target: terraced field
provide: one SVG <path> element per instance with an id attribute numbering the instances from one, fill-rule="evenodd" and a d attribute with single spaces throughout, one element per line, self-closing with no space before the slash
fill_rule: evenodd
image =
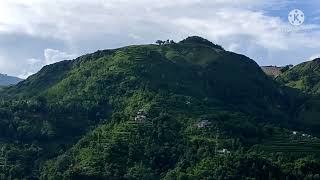
<path id="1" fill-rule="evenodd" d="M 304 134 L 303 136 L 301 133 L 297 134 L 293 134 L 285 133 L 287 134 L 282 134 L 278 133 L 274 137 L 263 142 L 259 145 L 256 147 L 260 150 L 268 152 L 272 152 L 276 153 L 279 152 L 288 153 L 309 154 L 313 154 L 315 153 L 320 154 L 320 139 Z"/>

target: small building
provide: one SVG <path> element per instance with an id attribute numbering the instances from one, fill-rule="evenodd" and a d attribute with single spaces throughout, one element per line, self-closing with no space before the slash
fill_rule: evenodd
<path id="1" fill-rule="evenodd" d="M 134 118 L 135 122 L 141 123 L 145 122 L 145 121 L 147 117 L 147 113 L 145 109 L 140 109 L 137 113 L 136 117 Z"/>
<path id="2" fill-rule="evenodd" d="M 220 154 L 222 154 L 226 155 L 232 153 L 227 149 L 223 149 L 216 151 Z"/>
<path id="3" fill-rule="evenodd" d="M 206 128 L 210 127 L 212 123 L 207 120 L 203 120 L 201 121 L 197 124 L 198 128 Z"/>

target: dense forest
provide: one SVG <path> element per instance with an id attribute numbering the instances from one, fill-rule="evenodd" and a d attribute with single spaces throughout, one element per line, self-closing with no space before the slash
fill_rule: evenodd
<path id="1" fill-rule="evenodd" d="M 295 86 L 292 77 L 297 82 L 308 82 L 304 78 L 317 83 L 316 72 L 320 72 L 320 66 L 314 66 L 314 73 L 305 78 L 298 69 L 301 65 L 287 70 L 280 76 L 275 79 L 268 77 L 254 61 L 245 56 L 227 51 L 220 46 L 200 37 L 190 37 L 177 43 L 170 41 L 158 41 L 158 45 L 136 45 L 110 50 L 102 50 L 79 57 L 71 61 L 64 61 L 46 66 L 34 75 L 16 85 L 1 89 L 0 95 L 0 179 L 50 179 L 54 180 L 71 179 L 203 179 L 320 179 L 320 150 L 319 127 L 320 100 L 317 85 L 311 88 L 303 83 Z"/>

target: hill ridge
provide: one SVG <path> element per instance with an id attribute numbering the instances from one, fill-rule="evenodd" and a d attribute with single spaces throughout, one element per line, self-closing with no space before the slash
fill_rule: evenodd
<path id="1" fill-rule="evenodd" d="M 5 148 L 5 153 L 0 154 L 0 172 L 5 178 L 28 179 L 212 179 L 219 177 L 230 177 L 230 179 L 292 177 L 298 179 L 307 175 L 317 173 L 318 164 L 302 164 L 303 158 L 311 157 L 304 150 L 311 150 L 316 162 L 320 162 L 316 157 L 320 152 L 318 139 L 309 139 L 317 135 L 318 121 L 309 117 L 310 109 L 309 104 L 303 104 L 308 100 L 303 93 L 287 88 L 265 75 L 256 62 L 246 56 L 222 50 L 216 51 L 219 46 L 198 37 L 191 37 L 183 43 L 169 43 L 162 45 L 146 45 L 128 46 L 111 50 L 104 50 L 81 56 L 72 61 L 63 61 L 47 66 L 21 83 L 1 90 L 1 97 L 7 95 L 0 103 L 0 145 Z M 297 138 L 292 132 L 299 131 Z M 300 173 L 299 168 L 308 169 Z M 305 137 L 301 134 L 313 134 Z M 308 147 L 303 147 L 305 143 L 309 143 Z"/>

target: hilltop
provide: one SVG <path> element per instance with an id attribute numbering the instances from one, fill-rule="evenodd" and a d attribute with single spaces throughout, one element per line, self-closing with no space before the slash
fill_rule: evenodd
<path id="1" fill-rule="evenodd" d="M 320 93 L 320 58 L 311 61 L 305 62 L 298 65 L 291 69 L 291 70 L 287 71 L 278 78 L 278 81 L 285 84 L 290 87 L 302 90 L 302 91 L 313 94 L 317 94 Z"/>

